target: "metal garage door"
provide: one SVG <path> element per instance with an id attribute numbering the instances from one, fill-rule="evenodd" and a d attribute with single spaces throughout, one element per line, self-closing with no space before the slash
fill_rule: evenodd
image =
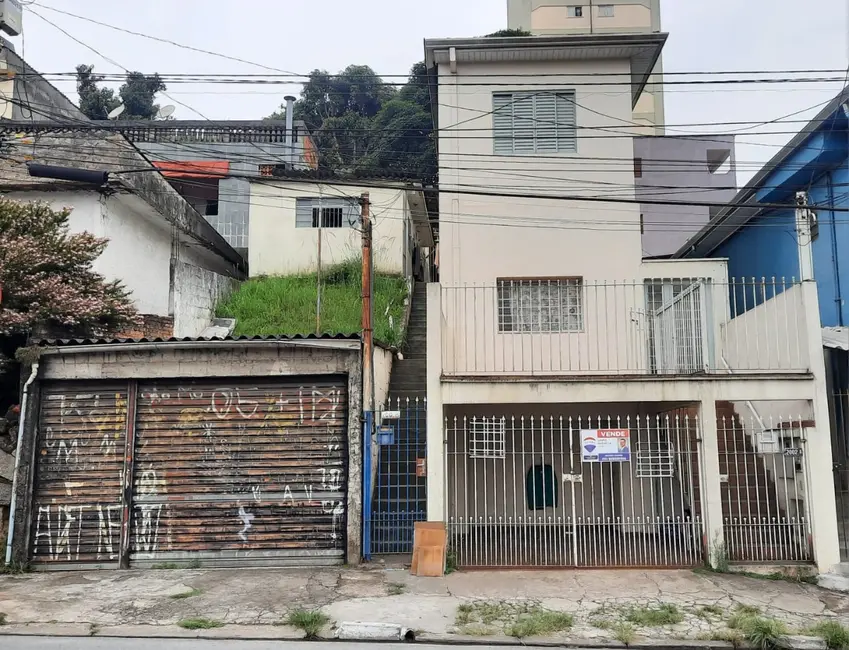
<path id="1" fill-rule="evenodd" d="M 121 499 L 127 420 L 127 387 L 123 386 L 66 383 L 62 385 L 45 385 L 42 393 L 39 426 L 35 449 L 36 457 L 30 555 L 33 563 L 57 568 L 94 565 L 117 566 L 121 525 Z"/>
<path id="2" fill-rule="evenodd" d="M 347 399 L 345 378 L 299 378 L 293 381 L 233 380 L 201 381 L 139 385 L 136 424 L 133 519 L 130 562 L 136 566 L 198 559 L 206 566 L 239 564 L 336 564 L 344 562 L 347 491 Z"/>

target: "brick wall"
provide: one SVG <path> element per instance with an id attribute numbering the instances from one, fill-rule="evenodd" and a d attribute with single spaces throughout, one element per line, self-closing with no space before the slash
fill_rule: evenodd
<path id="1" fill-rule="evenodd" d="M 116 338 L 161 338 L 166 339 L 174 336 L 174 319 L 171 317 L 166 317 L 149 314 L 142 314 L 136 327 L 124 329 L 112 335 Z"/>

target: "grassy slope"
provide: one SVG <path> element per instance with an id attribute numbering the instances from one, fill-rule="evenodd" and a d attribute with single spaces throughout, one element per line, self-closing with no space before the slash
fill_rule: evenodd
<path id="1" fill-rule="evenodd" d="M 225 302 L 218 306 L 217 316 L 238 319 L 234 335 L 280 335 L 311 334 L 315 332 L 316 290 L 316 275 L 302 276 L 266 277 L 249 280 Z M 349 334 L 361 331 L 361 268 L 359 260 L 328 268 L 322 275 L 321 332 L 334 334 L 339 333 Z M 376 275 L 374 282 L 375 304 L 375 338 L 388 344 L 400 345 L 404 339 L 400 331 L 405 308 L 404 301 L 407 295 L 406 283 L 402 277 Z"/>

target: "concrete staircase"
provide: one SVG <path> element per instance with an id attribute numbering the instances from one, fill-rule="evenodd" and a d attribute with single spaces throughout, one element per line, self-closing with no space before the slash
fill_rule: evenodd
<path id="1" fill-rule="evenodd" d="M 427 434 L 425 400 L 427 392 L 426 380 L 427 332 L 427 307 L 426 284 L 420 283 L 415 286 L 412 297 L 410 318 L 401 359 L 394 359 L 390 382 L 388 410 L 401 410 L 393 445 L 380 445 L 371 529 L 373 553 L 411 553 L 414 522 L 426 520 L 426 478 L 416 476 L 417 459 L 425 457 Z"/>

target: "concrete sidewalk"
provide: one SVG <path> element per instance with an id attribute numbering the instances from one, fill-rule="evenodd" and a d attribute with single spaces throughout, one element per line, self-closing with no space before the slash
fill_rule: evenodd
<path id="1" fill-rule="evenodd" d="M 635 625 L 636 640 L 708 639 L 727 630 L 727 621 L 742 604 L 782 620 L 793 630 L 802 630 L 823 619 L 849 624 L 849 597 L 802 583 L 687 571 L 650 571 L 460 572 L 439 579 L 411 577 L 406 570 L 374 566 L 360 568 L 320 569 L 158 570 L 35 573 L 0 577 L 0 612 L 5 613 L 6 625 L 0 628 L 0 634 L 75 634 L 86 635 L 257 638 L 302 638 L 303 631 L 282 624 L 292 610 L 321 610 L 331 619 L 322 635 L 332 637 L 335 625 L 349 622 L 391 623 L 416 631 L 417 640 L 467 640 L 471 637 L 489 643 L 504 639 L 516 613 L 542 609 L 572 614 L 575 623 L 570 630 L 547 635 L 547 641 L 600 642 L 614 638 L 613 628 L 627 617 L 628 607 L 649 608 L 670 605 L 683 621 L 657 625 Z M 202 631 L 180 629 L 178 621 L 200 617 L 224 626 Z"/>

